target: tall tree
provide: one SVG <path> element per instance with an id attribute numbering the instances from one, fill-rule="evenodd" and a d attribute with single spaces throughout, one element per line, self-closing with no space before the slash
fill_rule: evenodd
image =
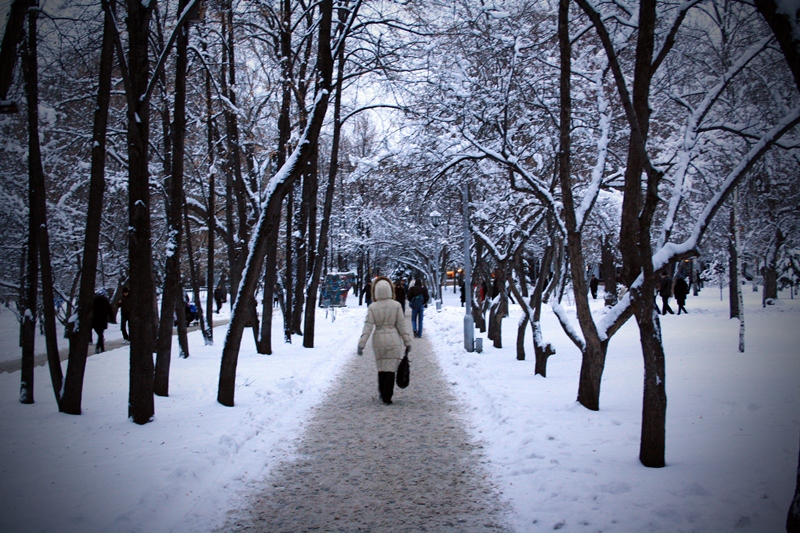
<path id="1" fill-rule="evenodd" d="M 113 59 L 115 29 L 116 0 L 103 1 L 104 18 L 97 98 L 93 125 L 89 193 L 83 251 L 81 264 L 76 326 L 69 340 L 69 356 L 61 408 L 63 412 L 70 414 L 81 414 L 82 391 L 88 347 L 91 339 L 92 310 L 95 287 L 105 186 L 106 138 L 112 81 Z"/>
<path id="2" fill-rule="evenodd" d="M 184 306 L 181 279 L 181 262 L 183 231 L 184 195 L 184 159 L 185 149 L 187 57 L 189 25 L 185 21 L 177 27 L 176 52 L 173 123 L 170 129 L 172 140 L 172 158 L 168 207 L 167 251 L 156 357 L 154 384 L 154 393 L 160 396 L 168 396 L 173 324 L 173 311 Z M 185 8 L 188 0 L 179 0 L 178 7 L 179 15 Z M 188 344 L 181 347 L 183 357 L 189 357 Z M 185 318 L 178 311 L 179 325 L 185 327 Z"/>
<path id="3" fill-rule="evenodd" d="M 136 424 L 150 423 L 154 414 L 154 362 L 156 311 L 154 303 L 155 291 L 151 234 L 151 215 L 149 159 L 150 71 L 149 51 L 150 23 L 156 1 L 146 2 L 128 2 L 127 7 L 128 50 L 127 61 L 126 94 L 128 103 L 128 157 L 129 235 L 130 295 L 131 300 L 130 329 L 130 356 L 129 415 Z"/>

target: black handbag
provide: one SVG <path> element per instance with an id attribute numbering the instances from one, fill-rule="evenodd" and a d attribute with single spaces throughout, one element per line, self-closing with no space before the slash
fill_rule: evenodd
<path id="1" fill-rule="evenodd" d="M 405 388 L 409 385 L 410 377 L 410 365 L 409 360 L 406 354 L 401 361 L 398 367 L 396 375 L 396 383 L 399 388 Z"/>

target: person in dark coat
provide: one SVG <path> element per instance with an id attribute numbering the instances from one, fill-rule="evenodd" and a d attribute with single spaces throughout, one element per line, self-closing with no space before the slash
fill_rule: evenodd
<path id="1" fill-rule="evenodd" d="M 101 353 L 105 351 L 104 342 L 104 332 L 107 328 L 109 322 L 114 323 L 117 321 L 112 313 L 112 308 L 105 289 L 102 289 L 96 293 L 93 303 L 92 326 L 98 337 L 95 353 Z"/>
<path id="2" fill-rule="evenodd" d="M 214 291 L 214 297 L 216 305 L 216 314 L 219 314 L 223 303 L 227 302 L 227 292 L 222 286 L 222 284 L 219 284 Z"/>
<path id="3" fill-rule="evenodd" d="M 674 312 L 669 305 L 669 300 L 672 294 L 672 280 L 665 271 L 662 271 L 661 276 L 661 280 L 659 290 L 659 294 L 662 299 L 662 315 L 670 314 L 674 314 Z"/>
<path id="4" fill-rule="evenodd" d="M 688 314 L 688 312 L 685 307 L 686 298 L 689 293 L 689 286 L 684 277 L 682 276 L 677 277 L 673 291 L 675 297 L 678 304 L 678 309 L 677 314 L 680 315 L 682 311 Z"/>
<path id="5" fill-rule="evenodd" d="M 395 298 L 401 305 L 404 316 L 405 315 L 406 307 L 405 308 L 406 298 L 406 291 L 402 279 L 398 279 L 395 284 L 394 288 Z"/>
<path id="6" fill-rule="evenodd" d="M 461 306 L 463 307 L 465 306 L 466 296 L 465 283 L 463 279 L 459 282 Z"/>
<path id="7" fill-rule="evenodd" d="M 365 284 L 363 288 L 364 299 L 368 307 L 372 302 L 372 285 L 370 280 L 368 279 Z"/>
<path id="8" fill-rule="evenodd" d="M 591 294 L 593 299 L 596 299 L 598 290 L 599 281 L 597 277 L 593 274 L 591 277 L 590 282 L 590 288 Z"/>
<path id="9" fill-rule="evenodd" d="M 418 338 L 422 337 L 423 320 L 424 308 L 427 304 L 429 300 L 429 294 L 421 279 L 417 278 L 409 289 L 407 296 L 412 313 L 411 321 L 414 337 Z"/>
<path id="10" fill-rule="evenodd" d="M 130 315 L 131 300 L 130 297 L 130 289 L 127 285 L 122 288 L 122 295 L 118 302 L 121 317 L 120 322 L 120 326 L 124 342 L 126 343 L 130 342 L 128 329 L 127 327 Z"/>

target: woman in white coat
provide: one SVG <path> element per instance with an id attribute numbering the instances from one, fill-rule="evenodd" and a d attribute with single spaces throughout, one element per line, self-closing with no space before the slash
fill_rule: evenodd
<path id="1" fill-rule="evenodd" d="M 394 387 L 395 374 L 402 358 L 409 353 L 411 342 L 401 305 L 394 297 L 394 288 L 390 280 L 385 277 L 377 277 L 372 284 L 372 302 L 369 306 L 365 324 L 358 345 L 358 354 L 362 355 L 369 337 L 373 336 L 372 344 L 378 372 L 379 391 L 384 404 L 391 404 Z"/>

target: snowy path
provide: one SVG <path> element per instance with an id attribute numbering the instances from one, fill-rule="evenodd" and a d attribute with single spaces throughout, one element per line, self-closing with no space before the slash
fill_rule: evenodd
<path id="1" fill-rule="evenodd" d="M 505 508 L 495 487 L 487 476 L 484 457 L 478 446 L 472 444 L 460 418 L 460 409 L 449 389 L 427 339 L 414 339 L 411 355 L 411 385 L 405 390 L 396 388 L 392 405 L 384 405 L 377 394 L 377 377 L 370 341 L 363 357 L 354 357 L 346 364 L 339 382 L 320 405 L 314 409 L 305 434 L 298 440 L 295 458 L 277 467 L 261 492 L 253 495 L 250 502 L 251 508 L 231 512 L 224 531 L 297 532 L 307 531 L 370 532 L 508 531 Z"/>

